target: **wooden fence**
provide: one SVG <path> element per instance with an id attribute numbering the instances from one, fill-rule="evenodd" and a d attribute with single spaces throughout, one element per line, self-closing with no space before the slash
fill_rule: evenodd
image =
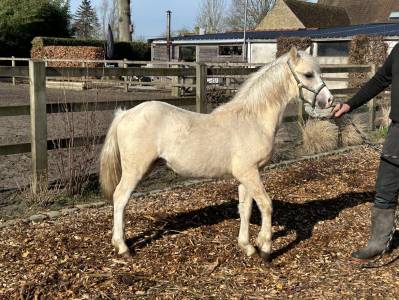
<path id="1" fill-rule="evenodd" d="M 177 97 L 169 99 L 150 99 L 154 100 L 165 101 L 173 105 L 180 106 L 195 105 L 197 112 L 206 113 L 206 95 L 207 77 L 237 76 L 248 75 L 257 70 L 258 66 L 214 66 L 200 63 L 187 65 L 183 68 L 169 67 L 136 67 L 110 68 L 99 67 L 95 68 L 79 67 L 47 67 L 43 60 L 29 60 L 29 66 L 6 66 L 0 67 L 0 77 L 22 77 L 29 78 L 30 86 L 30 105 L 18 105 L 0 106 L 0 117 L 9 116 L 30 115 L 31 123 L 31 143 L 7 145 L 0 145 L 0 155 L 7 155 L 31 152 L 32 156 L 32 188 L 35 193 L 42 181 L 47 182 L 47 150 L 66 148 L 70 146 L 69 139 L 47 140 L 47 113 L 74 112 L 112 110 L 120 106 L 129 108 L 144 102 L 138 100 L 118 101 L 117 103 L 89 101 L 84 103 L 73 102 L 60 104 L 54 103 L 46 103 L 46 77 L 77 77 L 88 76 L 93 77 L 116 76 L 163 76 L 182 77 L 186 76 L 195 77 L 195 97 Z M 369 65 L 325 65 L 321 67 L 323 73 L 348 73 L 353 72 L 374 74 L 375 68 Z M 369 111 L 369 128 L 374 129 L 375 113 L 375 104 L 373 100 L 368 103 Z M 331 90 L 334 95 L 342 96 L 355 93 L 358 89 L 347 88 Z M 293 118 L 287 118 L 286 121 L 303 120 L 304 113 L 303 104 L 299 103 L 297 116 Z M 80 146 L 87 141 L 87 137 L 74 138 L 74 147 Z M 99 144 L 104 140 L 104 136 L 94 138 Z"/>

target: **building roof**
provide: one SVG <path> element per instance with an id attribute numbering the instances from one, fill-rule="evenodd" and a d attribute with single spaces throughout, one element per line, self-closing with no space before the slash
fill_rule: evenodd
<path id="1" fill-rule="evenodd" d="M 360 34 L 371 35 L 394 36 L 399 36 L 399 23 L 385 23 L 383 24 L 366 24 L 332 28 L 316 29 L 304 29 L 280 31 L 251 31 L 246 33 L 246 41 L 257 40 L 274 40 L 281 37 L 309 37 L 315 39 L 328 39 L 349 38 Z M 223 42 L 242 41 L 243 37 L 243 32 L 228 32 L 224 33 L 197 35 L 180 36 L 172 38 L 174 43 L 209 43 L 216 42 L 220 43 Z M 163 41 L 166 39 L 158 39 L 158 41 Z"/>
<path id="2" fill-rule="evenodd" d="M 351 21 L 351 24 L 381 23 L 388 22 L 392 21 L 388 18 L 392 12 L 399 12 L 399 1 L 395 0 L 319 0 L 318 3 L 333 6 L 345 8 Z"/>
<path id="3" fill-rule="evenodd" d="M 271 11 L 266 14 L 266 15 L 257 26 L 255 30 L 283 30 L 305 28 L 325 28 L 342 26 L 346 26 L 350 25 L 350 21 L 345 9 L 345 8 L 312 3 L 296 0 L 277 0 Z"/>
<path id="4" fill-rule="evenodd" d="M 303 24 L 307 28 L 325 28 L 341 26 L 346 26 L 350 25 L 350 20 L 346 11 L 344 7 L 331 6 L 322 4 L 310 3 L 302 1 L 294 0 L 284 0 L 285 3 L 298 18 Z"/>

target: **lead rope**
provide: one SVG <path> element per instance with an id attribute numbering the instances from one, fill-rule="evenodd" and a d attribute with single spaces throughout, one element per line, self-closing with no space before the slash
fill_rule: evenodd
<path id="1" fill-rule="evenodd" d="M 399 215 L 396 209 L 394 220 L 394 224 L 389 235 L 389 238 L 382 252 L 370 262 L 364 263 L 360 265 L 360 268 L 365 269 L 378 268 L 386 266 L 391 264 L 399 259 L 399 254 L 387 262 L 378 263 L 382 258 L 386 252 L 390 250 L 392 241 L 396 230 L 396 224 L 399 224 L 398 219 Z M 378 144 L 372 143 L 368 138 L 354 123 L 348 116 L 347 120 L 349 123 L 361 137 L 364 143 L 370 148 L 376 151 L 381 153 L 382 149 L 382 146 Z"/>

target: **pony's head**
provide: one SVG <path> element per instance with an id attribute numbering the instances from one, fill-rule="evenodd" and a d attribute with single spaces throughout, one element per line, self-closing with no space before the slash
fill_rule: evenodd
<path id="1" fill-rule="evenodd" d="M 320 109 L 328 108 L 333 104 L 333 96 L 321 78 L 320 66 L 314 58 L 305 52 L 301 51 L 299 52 L 294 46 L 288 54 L 288 58 L 287 63 L 293 77 L 297 84 L 298 90 L 298 97 L 310 104 L 313 108 L 317 105 Z"/>

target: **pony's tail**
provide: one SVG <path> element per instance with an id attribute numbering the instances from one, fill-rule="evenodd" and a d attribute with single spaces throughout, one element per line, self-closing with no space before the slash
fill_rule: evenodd
<path id="1" fill-rule="evenodd" d="M 117 138 L 117 126 L 121 118 L 126 112 L 125 110 L 119 109 L 115 112 L 115 116 L 111 124 L 107 134 L 105 140 L 101 153 L 100 160 L 100 182 L 102 191 L 106 199 L 112 200 L 115 189 L 119 182 L 121 178 L 121 167 L 120 156 Z"/>

